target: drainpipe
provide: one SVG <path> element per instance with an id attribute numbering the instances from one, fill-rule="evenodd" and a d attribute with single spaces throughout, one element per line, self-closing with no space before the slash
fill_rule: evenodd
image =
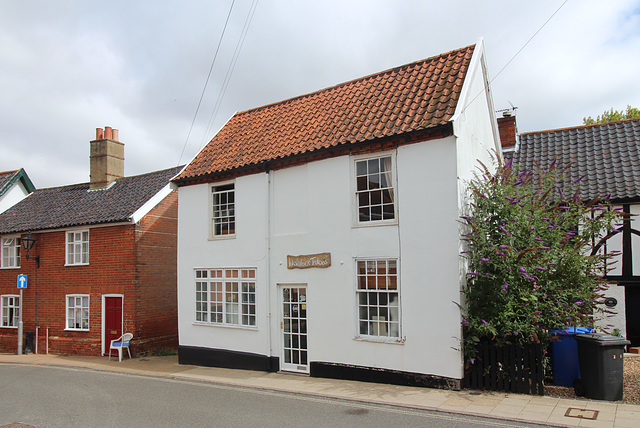
<path id="1" fill-rule="evenodd" d="M 268 164 L 265 169 L 266 175 L 266 205 L 265 209 L 266 215 L 266 266 L 267 264 L 266 275 L 267 303 L 268 307 L 268 336 L 269 360 L 270 362 L 273 355 L 272 341 L 272 317 L 271 294 L 272 291 L 271 286 L 271 250 L 270 246 L 271 230 L 271 177 Z"/>

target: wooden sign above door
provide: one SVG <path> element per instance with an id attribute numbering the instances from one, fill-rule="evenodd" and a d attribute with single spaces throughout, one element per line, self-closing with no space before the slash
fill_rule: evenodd
<path id="1" fill-rule="evenodd" d="M 318 253 L 320 254 L 304 255 L 299 255 L 295 256 L 291 255 L 287 255 L 287 268 L 290 269 L 322 268 L 327 268 L 331 266 L 331 253 Z"/>

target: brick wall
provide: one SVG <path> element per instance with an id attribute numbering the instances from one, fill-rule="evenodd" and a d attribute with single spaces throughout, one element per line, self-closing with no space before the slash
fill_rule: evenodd
<path id="1" fill-rule="evenodd" d="M 17 295 L 17 274 L 28 274 L 28 288 L 23 293 L 23 316 L 24 332 L 35 332 L 37 302 L 37 323 L 40 327 L 38 337 L 38 353 L 46 353 L 46 330 L 49 329 L 49 352 L 57 354 L 100 355 L 102 343 L 102 294 L 123 294 L 123 331 L 134 333 L 132 348 L 133 354 L 161 348 L 177 349 L 177 195 L 177 191 L 166 198 L 136 225 L 101 226 L 89 229 L 89 266 L 65 266 L 65 230 L 32 234 L 38 241 L 29 255 L 40 257 L 40 268 L 36 269 L 35 259 L 27 260 L 23 250 L 20 269 L 0 269 L 0 294 Z M 66 331 L 66 296 L 70 294 L 88 294 L 90 298 L 90 331 Z M 0 328 L 0 352 L 17 352 L 17 328 Z"/>
<path id="2" fill-rule="evenodd" d="M 25 332 L 32 331 L 35 335 L 37 305 L 37 322 L 40 328 L 38 336 L 38 352 L 45 352 L 46 329 L 49 328 L 49 352 L 63 354 L 99 355 L 101 350 L 102 318 L 102 294 L 125 294 L 125 311 L 131 312 L 136 308 L 133 304 L 134 282 L 135 247 L 134 230 L 132 225 L 98 227 L 89 229 L 89 265 L 66 266 L 65 242 L 66 230 L 32 234 L 38 241 L 29 255 L 40 257 L 40 268 L 37 269 L 35 259 L 27 260 L 23 251 L 20 269 L 0 269 L 0 294 L 19 294 L 16 286 L 18 273 L 28 274 L 28 289 L 23 291 L 23 323 Z M 89 294 L 89 331 L 66 331 L 66 297 L 70 294 Z M 0 328 L 0 351 L 8 351 L 15 352 L 17 345 L 16 329 Z M 124 328 L 133 327 L 133 320 L 125 317 Z M 13 337 L 13 341 L 6 342 L 6 336 Z"/>
<path id="3" fill-rule="evenodd" d="M 146 351 L 157 349 L 177 349 L 178 344 L 177 285 L 177 210 L 178 192 L 174 191 L 140 221 L 136 228 L 136 248 L 137 254 L 136 281 L 136 330 L 135 335 L 140 338 L 136 343 Z"/>

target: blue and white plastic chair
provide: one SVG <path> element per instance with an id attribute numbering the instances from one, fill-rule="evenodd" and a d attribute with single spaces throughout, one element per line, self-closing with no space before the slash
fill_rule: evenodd
<path id="1" fill-rule="evenodd" d="M 129 333 L 125 333 L 120 337 L 111 341 L 110 345 L 109 356 L 109 362 L 111 355 L 111 350 L 116 349 L 118 352 L 119 362 L 121 362 L 123 351 L 125 347 L 128 353 L 130 359 L 131 358 L 130 349 L 129 351 L 130 342 L 133 338 L 133 334 Z"/>

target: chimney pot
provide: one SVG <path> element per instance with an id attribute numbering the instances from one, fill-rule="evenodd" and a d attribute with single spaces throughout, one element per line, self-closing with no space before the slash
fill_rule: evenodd
<path id="1" fill-rule="evenodd" d="M 112 129 L 112 139 L 116 141 L 119 141 L 119 133 L 118 129 Z"/>
<path id="2" fill-rule="evenodd" d="M 107 126 L 106 126 L 104 130 L 104 138 L 107 139 L 112 139 L 112 128 Z"/>
<path id="3" fill-rule="evenodd" d="M 101 128 L 96 128 L 96 140 L 100 140 L 103 139 L 103 129 Z"/>

